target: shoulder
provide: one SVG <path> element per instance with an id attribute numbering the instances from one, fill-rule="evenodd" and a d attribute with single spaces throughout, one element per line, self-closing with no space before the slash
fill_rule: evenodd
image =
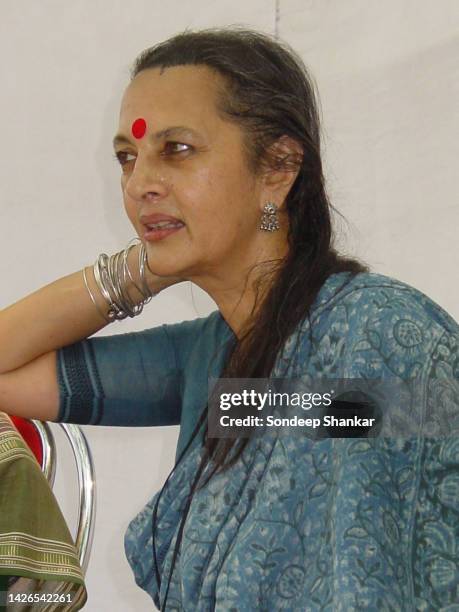
<path id="1" fill-rule="evenodd" d="M 352 277 L 345 273 L 331 275 L 323 286 L 318 296 L 315 318 L 318 320 L 325 315 L 339 316 L 339 311 L 346 308 L 350 315 L 364 316 L 364 311 L 382 312 L 394 314 L 412 311 L 422 318 L 429 319 L 444 327 L 458 331 L 458 323 L 438 304 L 431 298 L 418 289 L 400 280 L 381 274 L 368 272 L 358 274 Z"/>
<path id="2" fill-rule="evenodd" d="M 453 317 L 431 298 L 418 289 L 400 280 L 379 273 L 359 273 L 351 278 L 345 273 L 336 274 L 329 277 L 319 293 L 312 319 L 318 327 L 322 321 L 346 320 L 349 325 L 346 331 L 353 333 L 352 324 L 361 326 L 371 320 L 380 327 L 390 326 L 399 321 L 395 332 L 402 342 L 407 333 L 410 321 L 415 325 L 425 325 L 439 327 L 458 334 L 459 327 Z M 405 321 L 406 325 L 402 325 L 401 321 Z"/>
<path id="3" fill-rule="evenodd" d="M 459 342 L 459 326 L 445 310 L 421 291 L 400 280 L 376 273 L 361 273 L 351 278 L 346 272 L 330 276 L 319 293 L 311 314 L 311 321 L 305 321 L 297 331 L 297 345 L 301 361 L 305 364 L 305 351 L 311 352 L 311 361 L 319 372 L 325 375 L 350 376 L 377 376 L 389 372 L 394 375 L 413 376 L 424 366 L 427 357 L 432 358 L 439 347 L 444 346 L 443 352 L 448 351 L 450 359 L 456 359 Z M 313 343 L 308 342 L 312 334 Z"/>

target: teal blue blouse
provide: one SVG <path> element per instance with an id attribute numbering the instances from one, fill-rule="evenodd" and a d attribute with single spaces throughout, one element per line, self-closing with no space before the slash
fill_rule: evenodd
<path id="1" fill-rule="evenodd" d="M 315 299 L 310 320 L 299 326 L 286 343 L 276 362 L 273 377 L 378 378 L 399 377 L 417 389 L 417 398 L 429 432 L 448 422 L 449 435 L 429 436 L 318 439 L 272 435 L 251 439 L 239 461 L 228 471 L 218 475 L 193 497 L 184 526 L 179 553 L 170 576 L 173 554 L 181 518 L 202 451 L 200 435 L 190 442 L 191 434 L 207 400 L 208 377 L 219 377 L 234 335 L 218 311 L 206 317 L 142 331 L 87 339 L 59 350 L 57 359 L 61 422 L 123 426 L 180 425 L 176 465 L 160 496 L 158 491 L 126 528 L 125 551 L 137 582 L 162 610 L 167 589 L 166 610 L 247 612 L 251 610 L 287 611 L 412 610 L 454 612 L 459 596 L 459 326 L 447 312 L 420 291 L 391 277 L 366 272 L 351 278 L 341 273 L 330 276 Z M 152 517 L 156 505 L 156 564 L 152 547 Z"/>

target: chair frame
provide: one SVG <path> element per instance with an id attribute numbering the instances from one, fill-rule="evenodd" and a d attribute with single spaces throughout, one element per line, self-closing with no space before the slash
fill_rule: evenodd
<path id="1" fill-rule="evenodd" d="M 70 424 L 59 423 L 65 434 L 72 450 L 78 477 L 79 501 L 79 509 L 75 542 L 82 573 L 86 573 L 93 541 L 96 509 L 96 480 L 93 459 L 87 439 L 80 427 Z M 36 420 L 32 420 L 41 440 L 43 456 L 41 468 L 52 489 L 55 480 L 57 452 L 53 434 L 49 423 Z"/>

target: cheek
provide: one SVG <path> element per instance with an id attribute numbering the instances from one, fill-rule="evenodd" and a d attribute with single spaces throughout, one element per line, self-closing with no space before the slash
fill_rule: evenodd
<path id="1" fill-rule="evenodd" d="M 207 218 L 206 222 L 201 224 L 198 231 L 204 247 L 210 253 L 221 253 L 230 251 L 246 240 L 246 229 L 235 210 L 230 205 L 223 209 L 214 210 L 212 215 Z"/>

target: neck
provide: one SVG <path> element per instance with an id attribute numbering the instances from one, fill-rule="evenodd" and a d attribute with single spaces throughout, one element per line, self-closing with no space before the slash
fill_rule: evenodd
<path id="1" fill-rule="evenodd" d="M 203 289 L 216 303 L 223 317 L 239 340 L 256 318 L 259 309 L 274 280 L 275 272 L 282 261 L 286 257 L 288 250 L 286 241 L 270 235 L 271 239 L 264 249 L 257 248 L 256 257 L 246 257 L 242 263 L 239 256 L 238 263 L 233 259 L 211 275 L 190 279 Z"/>

